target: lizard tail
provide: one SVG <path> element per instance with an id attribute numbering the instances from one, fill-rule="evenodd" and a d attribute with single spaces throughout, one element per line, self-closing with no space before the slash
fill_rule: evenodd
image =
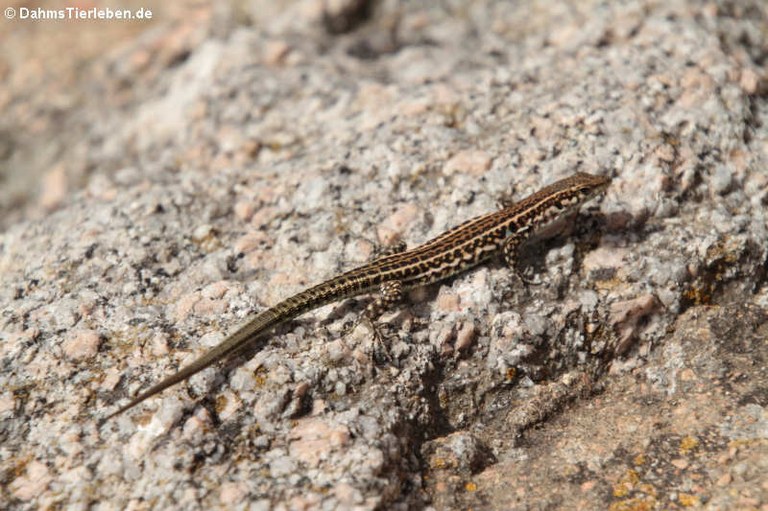
<path id="1" fill-rule="evenodd" d="M 279 318 L 272 308 L 258 314 L 216 346 L 197 359 L 174 374 L 162 380 L 137 396 L 116 411 L 106 417 L 105 421 L 117 416 L 170 387 L 190 377 L 211 365 L 248 346 L 270 329 L 291 318 Z"/>

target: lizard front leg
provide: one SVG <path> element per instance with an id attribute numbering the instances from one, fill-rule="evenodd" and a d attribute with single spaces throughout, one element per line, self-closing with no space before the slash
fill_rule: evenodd
<path id="1" fill-rule="evenodd" d="M 533 281 L 524 276 L 520 269 L 518 260 L 519 250 L 524 238 L 517 236 L 508 236 L 504 242 L 503 247 L 503 253 L 504 259 L 507 265 L 525 285 L 538 285 L 539 283 Z"/>

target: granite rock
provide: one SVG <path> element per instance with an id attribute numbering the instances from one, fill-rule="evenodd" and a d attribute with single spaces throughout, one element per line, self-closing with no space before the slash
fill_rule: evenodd
<path id="1" fill-rule="evenodd" d="M 179 509 L 680 509 L 760 509 L 768 505 L 766 341 L 768 337 L 768 177 L 767 10 L 760 0 L 395 2 L 301 0 L 292 2 L 142 4 L 158 13 L 150 23 L 77 25 L 60 21 L 13 21 L 0 53 L 0 166 L 0 500 L 10 508 Z M 446 282 L 411 292 L 405 306 L 384 316 L 392 362 L 372 363 L 373 337 L 364 323 L 352 329 L 368 298 L 349 300 L 308 313 L 255 346 L 247 355 L 210 368 L 114 420 L 101 420 L 134 394 L 202 354 L 245 318 L 312 284 L 367 261 L 375 246 L 403 240 L 412 247 L 475 215 L 493 210 L 502 196 L 520 197 L 578 170 L 612 176 L 606 196 L 587 205 L 559 236 L 525 247 L 521 270 L 539 284 L 526 286 L 498 261 Z M 108 41 L 95 52 L 88 36 Z"/>

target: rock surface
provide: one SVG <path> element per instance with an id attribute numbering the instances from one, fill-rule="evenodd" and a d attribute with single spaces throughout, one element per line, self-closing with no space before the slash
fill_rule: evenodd
<path id="1" fill-rule="evenodd" d="M 612 509 L 768 509 L 768 217 L 768 74 L 768 8 L 759 0 L 722 1 L 532 2 L 257 1 L 160 7 L 151 23 L 73 25 L 62 21 L 10 22 L 0 54 L 0 73 L 9 87 L 0 92 L 0 363 L 0 500 L 11 508 L 178 509 Z M 129 397 L 202 354 L 247 317 L 306 287 L 368 260 L 376 243 L 417 245 L 466 219 L 492 210 L 504 194 L 518 198 L 577 170 L 613 176 L 607 195 L 584 209 L 564 234 L 525 249 L 522 271 L 540 285 L 525 286 L 500 262 L 410 294 L 407 306 L 384 316 L 392 364 L 371 363 L 372 334 L 363 324 L 348 332 L 367 300 L 351 300 L 309 313 L 236 360 L 208 369 L 113 421 L 101 420 Z M 109 41 L 96 53 L 86 34 Z"/>

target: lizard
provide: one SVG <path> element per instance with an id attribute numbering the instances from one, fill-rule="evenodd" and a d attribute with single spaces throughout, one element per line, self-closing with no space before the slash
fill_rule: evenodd
<path id="1" fill-rule="evenodd" d="M 360 295 L 378 292 L 378 296 L 366 308 L 362 315 L 373 322 L 385 310 L 403 299 L 404 293 L 413 288 L 438 282 L 470 269 L 501 253 L 506 263 L 522 278 L 517 267 L 517 255 L 521 244 L 533 235 L 560 218 L 577 211 L 581 205 L 605 191 L 612 180 L 607 177 L 579 172 L 555 182 L 517 202 L 509 204 L 496 211 L 470 219 L 415 248 L 406 251 L 404 246 L 392 253 L 375 259 L 367 264 L 345 272 L 287 298 L 268 309 L 253 315 L 220 343 L 186 366 L 152 386 L 104 419 L 109 420 L 210 366 L 243 350 L 275 328 L 305 313 L 327 304 Z"/>

